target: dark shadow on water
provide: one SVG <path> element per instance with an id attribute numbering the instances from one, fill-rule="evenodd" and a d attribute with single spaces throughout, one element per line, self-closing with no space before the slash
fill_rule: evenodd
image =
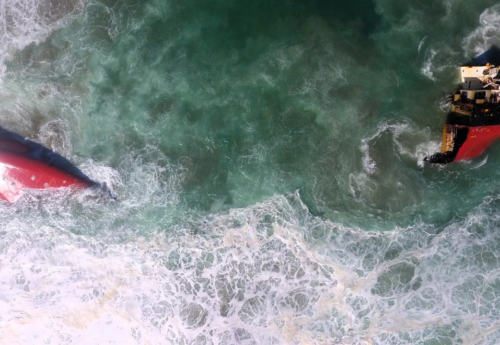
<path id="1" fill-rule="evenodd" d="M 342 0 L 331 1 L 317 0 L 312 2 L 315 7 L 315 11 L 319 17 L 321 17 L 326 20 L 329 25 L 333 27 L 338 27 L 338 22 L 347 23 L 351 23 L 359 27 L 364 34 L 367 35 L 373 32 L 377 27 L 380 22 L 381 18 L 375 11 L 375 5 L 373 1 L 359 0 L 344 1 Z"/>
<path id="2" fill-rule="evenodd" d="M 500 65 L 500 48 L 494 45 L 492 45 L 488 50 L 481 54 L 475 57 L 463 65 L 466 66 L 479 66 L 484 65 L 488 63 L 495 65 Z"/>
<path id="3" fill-rule="evenodd" d="M 283 0 L 279 1 L 254 1 L 245 3 L 237 2 L 227 6 L 228 29 L 237 37 L 244 39 L 257 35 L 273 36 L 277 34 L 282 36 L 284 29 L 292 31 L 296 28 L 292 24 L 300 25 L 311 16 L 321 18 L 332 28 L 339 30 L 345 30 L 354 29 L 368 35 L 375 30 L 381 18 L 375 11 L 374 2 L 363 0 L 341 1 L 327 1 L 319 0 L 303 2 L 299 1 Z M 288 21 L 288 25 L 282 25 Z"/>
<path id="4" fill-rule="evenodd" d="M 345 31 L 358 36 L 369 36 L 377 27 L 381 20 L 380 15 L 375 12 L 375 2 L 363 0 L 339 1 L 328 1 L 320 0 L 306 1 L 284 0 L 274 1 L 259 0 L 246 2 L 236 1 L 204 2 L 193 1 L 173 3 L 172 8 L 176 15 L 174 21 L 179 22 L 172 26 L 171 18 L 168 26 L 178 29 L 190 26 L 196 22 L 205 22 L 211 25 L 204 26 L 202 35 L 213 49 L 217 50 L 224 49 L 244 50 L 249 44 L 262 45 L 264 40 L 271 42 L 277 40 L 282 43 L 288 41 L 288 44 L 293 44 L 304 22 L 312 18 L 319 18 L 335 31 Z M 151 26 L 152 31 L 150 37 L 156 40 L 171 37 L 165 33 L 165 23 L 162 18 Z"/>

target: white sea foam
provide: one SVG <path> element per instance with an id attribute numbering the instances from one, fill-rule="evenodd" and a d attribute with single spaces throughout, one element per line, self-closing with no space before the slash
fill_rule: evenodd
<path id="1" fill-rule="evenodd" d="M 24 48 L 31 43 L 38 43 L 46 39 L 51 32 L 66 25 L 73 15 L 82 9 L 84 4 L 83 0 L 73 0 L 59 3 L 56 7 L 51 1 L 37 0 L 20 0 L 16 1 L 0 0 L 0 78 L 5 71 L 4 61 L 11 57 L 14 50 L 19 50 Z"/>
<path id="2" fill-rule="evenodd" d="M 462 45 L 465 51 L 467 57 L 472 57 L 483 53 L 489 49 L 493 45 L 500 46 L 500 5 L 494 5 L 483 12 L 479 17 L 480 26 L 477 28 L 463 39 Z"/>
<path id="3" fill-rule="evenodd" d="M 416 146 L 415 154 L 417 158 L 417 163 L 419 167 L 423 167 L 424 165 L 424 158 L 429 156 L 437 152 L 440 152 L 441 143 L 439 141 L 435 140 L 430 140 L 427 142 L 421 143 Z"/>
<path id="4" fill-rule="evenodd" d="M 187 231 L 199 230 L 197 235 L 186 234 L 176 238 L 159 233 L 148 239 L 131 239 L 119 244 L 106 237 L 77 236 L 57 226 L 35 226 L 13 215 L 0 234 L 0 284 L 4 287 L 1 301 L 0 331 L 3 340 L 11 344 L 40 343 L 104 343 L 111 340 L 129 344 L 165 344 L 185 342 L 199 344 L 263 344 L 384 344 L 390 336 L 395 344 L 405 344 L 403 331 L 419 343 L 440 336 L 454 341 L 460 338 L 466 343 L 487 336 L 499 323 L 490 293 L 500 279 L 500 273 L 494 270 L 498 253 L 497 236 L 492 226 L 488 207 L 498 202 L 497 198 L 489 198 L 478 211 L 463 221 L 449 224 L 440 234 L 433 226 L 420 223 L 386 233 L 371 233 L 311 217 L 296 195 L 277 197 L 245 209 L 235 210 L 193 223 Z M 452 322 L 460 322 L 461 327 L 453 328 Z"/>
<path id="5" fill-rule="evenodd" d="M 331 270 L 318 264 L 291 242 L 286 245 L 287 230 L 272 223 L 266 228 L 258 229 L 255 220 L 232 228 L 226 228 L 232 217 L 222 217 L 215 223 L 204 225 L 211 234 L 212 239 L 184 236 L 173 246 L 161 234 L 148 241 L 135 240 L 126 244 L 112 244 L 86 237 L 78 237 L 60 229 L 44 227 L 37 230 L 17 223 L 8 227 L 2 238 L 2 261 L 14 263 L 0 269 L 0 282 L 12 291 L 2 299 L 9 311 L 0 322 L 0 327 L 9 343 L 30 343 L 39 340 L 84 343 L 90 339 L 96 344 L 116 336 L 126 343 L 146 344 L 151 342 L 161 344 L 178 343 L 184 340 L 206 343 L 202 339 L 212 340 L 222 344 L 245 343 L 272 343 L 293 342 L 310 343 L 320 339 L 314 333 L 299 331 L 305 320 L 317 313 L 314 307 L 322 296 L 321 291 L 326 291 L 337 283 L 331 277 Z M 273 231 L 277 234 L 268 238 L 261 237 L 263 232 Z M 235 215 L 247 217 L 251 214 Z"/>
<path id="6" fill-rule="evenodd" d="M 451 70 L 456 68 L 456 61 L 452 58 L 456 53 L 452 48 L 443 42 L 439 42 L 439 43 L 431 45 L 425 52 L 425 57 L 420 70 L 423 75 L 432 80 L 435 81 L 440 77 L 440 74 L 449 72 Z"/>
<path id="7" fill-rule="evenodd" d="M 417 51 L 420 52 L 421 50 L 421 49 L 425 43 L 426 40 L 428 36 L 426 36 L 423 38 L 422 39 L 419 44 L 418 47 Z"/>
<path id="8" fill-rule="evenodd" d="M 368 141 L 374 138 L 370 138 L 369 140 L 364 139 L 363 140 L 360 149 L 363 154 L 363 166 L 366 173 L 370 175 L 377 173 L 378 170 L 375 161 L 370 157 L 369 150 L 369 146 Z"/>
<path id="9" fill-rule="evenodd" d="M 481 167 L 487 163 L 488 159 L 488 155 L 485 155 L 484 158 L 483 158 L 478 162 L 471 167 L 471 169 L 477 169 Z"/>
<path id="10" fill-rule="evenodd" d="M 370 155 L 370 147 L 384 134 L 389 133 L 392 137 L 392 142 L 399 154 L 415 160 L 419 166 L 421 165 L 423 158 L 439 150 L 439 142 L 431 139 L 431 134 L 425 129 L 419 129 L 410 123 L 406 122 L 398 123 L 394 123 L 384 122 L 378 126 L 374 134 L 366 138 L 362 139 L 362 144 L 360 149 L 363 154 L 363 166 L 366 173 L 370 175 L 377 173 L 377 164 Z"/>
<path id="11" fill-rule="evenodd" d="M 67 156 L 71 153 L 72 149 L 71 142 L 68 134 L 66 121 L 61 120 L 54 120 L 44 123 L 41 127 L 38 136 L 38 142 L 63 156 Z"/>
<path id="12" fill-rule="evenodd" d="M 392 124 L 384 123 L 379 125 L 375 133 L 369 137 L 362 139 L 362 143 L 360 149 L 363 154 L 363 166 L 366 173 L 371 175 L 377 173 L 378 169 L 377 168 L 376 163 L 371 157 L 369 151 L 371 144 L 379 138 L 384 132 L 388 131 L 392 133 L 397 137 L 400 133 L 406 129 L 407 125 L 405 124 Z"/>

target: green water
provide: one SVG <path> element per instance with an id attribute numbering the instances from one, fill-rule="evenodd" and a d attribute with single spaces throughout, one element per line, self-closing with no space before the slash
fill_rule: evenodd
<path id="1" fill-rule="evenodd" d="M 88 2 L 85 12 L 67 27 L 56 32 L 42 44 L 20 51 L 8 66 L 12 70 L 22 70 L 23 85 L 36 93 L 36 85 L 48 79 L 80 102 L 73 119 L 58 111 L 67 96 L 58 94 L 52 100 L 39 92 L 31 107 L 39 109 L 39 103 L 56 102 L 48 116 L 66 119 L 80 136 L 73 138 L 76 153 L 117 167 L 125 154 L 153 145 L 178 169 L 184 169 L 179 208 L 192 212 L 215 212 L 233 207 L 245 207 L 272 195 L 298 191 L 314 214 L 365 226 L 367 214 L 383 228 L 411 223 L 416 215 L 439 222 L 448 221 L 453 213 L 464 214 L 487 194 L 483 184 L 486 178 L 490 188 L 496 188 L 496 174 L 486 167 L 471 176 L 463 166 L 440 169 L 418 167 L 416 148 L 430 141 L 438 142 L 444 115 L 436 105 L 443 91 L 451 90 L 457 80 L 456 66 L 472 54 L 461 47 L 463 36 L 478 25 L 478 15 L 495 2 L 477 2 L 474 6 L 460 3 L 432 6 L 417 1 L 397 6 L 389 2 L 352 1 L 348 6 L 337 3 L 253 2 L 247 5 L 236 2 L 145 2 L 138 4 L 119 1 L 115 3 Z M 369 153 L 377 166 L 378 173 L 366 176 L 361 148 L 364 139 Z M 432 61 L 437 80 L 426 78 L 421 71 L 432 49 L 441 51 Z M 468 23 L 455 24 L 469 5 Z M 395 143 L 395 133 L 402 126 L 406 126 Z M 156 163 L 154 154 L 147 162 Z"/>
<path id="2" fill-rule="evenodd" d="M 336 303 L 322 327 L 316 321 L 320 301 L 328 295 L 321 286 L 333 283 L 322 280 L 308 292 L 312 296 L 307 308 L 300 307 L 299 284 L 293 288 L 292 316 L 313 318 L 297 329 L 315 335 L 301 343 L 337 343 L 418 344 L 492 343 L 499 339 L 496 298 L 499 249 L 496 244 L 500 149 L 498 144 L 473 161 L 440 167 L 422 165 L 422 158 L 438 150 L 447 109 L 442 97 L 458 83 L 458 66 L 500 41 L 500 8 L 497 1 L 358 0 L 344 1 L 269 1 L 175 0 L 161 1 L 91 0 L 85 3 L 52 4 L 68 22 L 48 21 L 54 28 L 15 45 L 16 26 L 4 18 L 5 69 L 0 90 L 0 125 L 41 142 L 64 154 L 96 181 L 106 182 L 118 199 L 117 203 L 80 197 L 22 210 L 19 217 L 33 219 L 28 227 L 62 229 L 87 240 L 115 243 L 165 236 L 167 242 L 191 248 L 180 253 L 167 246 L 162 249 L 168 271 L 177 273 L 184 261 L 202 263 L 219 255 L 204 249 L 227 250 L 227 234 L 247 224 L 254 230 L 259 243 L 242 241 L 255 255 L 236 251 L 232 260 L 251 261 L 265 252 L 266 242 L 283 241 L 276 249 L 278 266 L 292 246 L 305 243 L 289 256 L 299 261 L 311 256 L 337 273 L 338 286 L 353 292 L 345 301 L 349 313 Z M 258 342 L 259 327 L 271 327 L 272 321 L 258 321 L 258 312 L 247 317 L 243 309 L 235 313 L 251 328 L 233 333 L 230 343 Z M 226 338 L 208 334 L 211 326 L 196 335 L 197 324 L 188 320 L 184 335 L 170 338 L 166 343 L 205 338 L 223 344 Z M 241 304 L 264 309 L 264 301 L 250 295 L 240 298 Z M 279 327 L 276 343 L 293 343 L 285 328 Z M 201 308 L 221 323 L 227 315 L 218 309 Z M 189 241 L 207 241 L 201 255 Z M 219 259 L 216 274 L 223 275 L 230 271 Z M 477 306 L 471 299 L 472 290 L 485 297 Z M 238 271 L 252 287 L 256 280 L 244 274 L 241 266 Z M 385 317 L 405 320 L 389 324 Z M 152 329 L 143 315 L 144 329 Z M 268 315 L 289 315 L 268 310 Z M 425 315 L 430 323 L 416 321 Z"/>

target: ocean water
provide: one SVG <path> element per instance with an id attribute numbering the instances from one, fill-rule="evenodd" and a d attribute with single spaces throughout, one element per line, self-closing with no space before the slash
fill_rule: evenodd
<path id="1" fill-rule="evenodd" d="M 0 340 L 9 344 L 500 344 L 500 143 L 475 160 L 439 167 L 422 165 L 422 158 L 440 149 L 441 129 L 448 109 L 443 95 L 453 90 L 459 78 L 457 66 L 500 42 L 500 3 L 492 0 L 353 0 L 349 1 L 117 0 L 0 0 L 0 125 L 43 144 L 64 155 L 95 181 L 105 182 L 118 201 L 94 191 L 27 192 L 15 205 L 0 204 Z"/>

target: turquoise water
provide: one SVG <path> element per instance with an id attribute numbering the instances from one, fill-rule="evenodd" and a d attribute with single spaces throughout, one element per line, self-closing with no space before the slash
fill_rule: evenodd
<path id="1" fill-rule="evenodd" d="M 117 197 L 116 203 L 95 191 L 28 192 L 16 205 L 0 205 L 0 283 L 4 291 L 0 302 L 0 336 L 13 344 L 378 344 L 496 344 L 500 342 L 500 254 L 498 224 L 500 147 L 496 145 L 476 160 L 439 167 L 422 165 L 422 158 L 440 149 L 441 131 L 447 109 L 443 94 L 452 90 L 459 79 L 457 66 L 494 45 L 500 45 L 500 5 L 495 1 L 353 0 L 348 2 L 332 1 L 133 1 L 117 0 L 63 1 L 24 0 L 14 3 L 0 0 L 0 125 L 60 152 L 96 181 L 104 182 Z"/>

